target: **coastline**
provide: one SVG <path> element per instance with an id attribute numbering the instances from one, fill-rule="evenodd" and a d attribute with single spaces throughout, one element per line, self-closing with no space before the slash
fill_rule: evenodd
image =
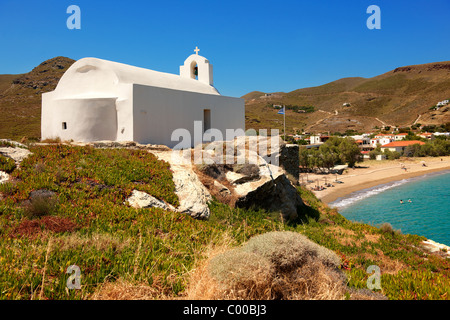
<path id="1" fill-rule="evenodd" d="M 445 157 L 435 157 L 402 159 L 386 161 L 374 161 L 376 160 L 365 161 L 359 165 L 360 167 L 354 169 L 350 168 L 345 171 L 342 175 L 328 174 L 308 174 L 308 180 L 313 182 L 305 185 L 309 189 L 317 184 L 322 185 L 326 181 L 335 185 L 320 191 L 313 191 L 317 198 L 327 204 L 349 195 L 354 192 L 384 184 L 411 178 L 435 172 L 450 170 L 450 156 Z M 336 177 L 343 184 L 334 183 Z M 406 167 L 407 171 L 401 169 L 402 163 Z M 422 161 L 425 161 L 426 167 L 422 166 Z"/>
<path id="2" fill-rule="evenodd" d="M 366 161 L 360 164 L 360 168 L 349 168 L 343 175 L 337 175 L 338 180 L 344 182 L 343 184 L 335 183 L 336 175 L 332 174 L 325 175 L 309 174 L 308 179 L 314 182 L 305 185 L 309 189 L 317 184 L 324 185 L 325 180 L 335 185 L 320 191 L 312 191 L 323 203 L 329 204 L 341 198 L 345 198 L 354 192 L 374 187 L 385 184 L 421 176 L 432 173 L 450 170 L 450 156 L 445 157 L 427 158 L 402 159 L 383 162 L 384 161 Z M 428 239 L 422 242 L 422 247 L 431 253 L 438 253 L 446 258 L 450 258 L 450 246 Z M 427 167 L 422 167 L 422 161 L 426 161 Z M 401 167 L 403 163 L 407 169 L 406 173 Z"/>

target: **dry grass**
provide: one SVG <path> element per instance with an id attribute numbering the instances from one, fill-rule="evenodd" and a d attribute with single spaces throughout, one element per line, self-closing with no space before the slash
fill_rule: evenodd
<path id="1" fill-rule="evenodd" d="M 350 300 L 388 300 L 388 298 L 382 294 L 377 292 L 372 291 L 368 289 L 351 289 L 349 290 Z"/>
<path id="2" fill-rule="evenodd" d="M 154 280 L 151 286 L 144 283 L 134 283 L 125 279 L 121 278 L 113 282 L 106 282 L 99 286 L 99 287 L 90 297 L 91 300 L 153 300 L 157 299 L 159 300 L 174 299 L 162 284 L 162 280 L 158 279 Z"/>
<path id="3" fill-rule="evenodd" d="M 160 276 L 152 275 L 153 280 L 151 286 L 147 283 L 132 281 L 133 276 L 131 274 L 123 276 L 115 281 L 107 281 L 101 284 L 93 294 L 88 298 L 92 300 L 161 300 L 188 299 L 194 299 L 187 293 L 199 290 L 195 287 L 198 283 L 201 287 L 204 283 L 199 281 L 204 275 L 203 269 L 206 265 L 197 261 L 198 268 L 186 273 L 186 277 L 189 277 L 191 283 L 189 289 L 184 292 L 182 296 L 175 296 L 172 290 L 163 282 L 171 282 L 175 276 L 168 275 L 165 280 Z M 224 252 L 236 244 L 231 236 L 225 232 L 221 238 L 215 241 L 216 245 L 212 245 L 212 243 L 204 248 L 203 255 L 207 257 L 213 256 Z M 138 253 L 135 254 L 137 258 Z"/>
<path id="4" fill-rule="evenodd" d="M 193 169 L 202 183 L 208 190 L 212 196 L 216 198 L 220 202 L 226 204 L 234 208 L 236 202 L 238 198 L 234 190 L 234 186 L 226 179 L 221 180 L 220 183 L 227 188 L 230 192 L 229 194 L 223 193 L 217 188 L 214 184 L 215 179 L 199 170 L 197 166 L 193 166 Z"/>
<path id="5" fill-rule="evenodd" d="M 217 272 L 222 281 L 215 278 L 210 271 L 210 262 L 217 263 L 223 259 L 222 253 L 218 252 L 211 252 L 211 256 L 207 259 L 203 261 L 194 269 L 189 278 L 190 282 L 186 292 L 186 298 L 190 300 L 220 300 L 224 299 L 228 300 L 245 299 L 270 299 L 272 295 L 270 285 L 270 281 L 272 278 L 270 270 L 264 270 L 265 263 L 260 259 L 253 261 L 239 261 L 238 265 L 233 266 L 232 270 Z M 231 260 L 236 262 L 238 258 L 242 258 L 244 255 L 238 255 Z M 255 257 L 248 254 L 244 257 L 253 258 Z M 265 276 L 269 275 L 269 281 Z"/>
<path id="6" fill-rule="evenodd" d="M 52 241 L 52 239 L 50 238 L 47 245 L 47 249 L 45 257 L 45 261 L 43 271 L 43 273 L 41 287 L 39 295 L 39 299 L 42 300 L 44 291 L 45 278 L 46 274 L 48 258 L 51 251 Z"/>
<path id="7" fill-rule="evenodd" d="M 199 263 L 190 276 L 190 285 L 186 291 L 188 299 L 205 300 L 216 299 L 251 300 L 269 300 L 273 299 L 294 300 L 309 299 L 326 300 L 343 299 L 347 290 L 345 276 L 336 266 L 339 262 L 339 258 L 331 251 L 309 241 L 306 237 L 294 232 L 270 232 L 265 234 L 254 237 L 241 247 L 230 250 L 223 247 L 218 250 L 210 251 L 207 258 Z"/>
<path id="8" fill-rule="evenodd" d="M 396 274 L 400 271 L 405 270 L 407 270 L 409 266 L 402 262 L 398 260 L 392 259 L 386 256 L 382 251 L 378 249 L 376 256 L 375 254 L 365 253 L 363 255 L 365 259 L 373 261 L 378 261 L 378 265 L 383 272 L 383 274 Z"/>
<path id="9" fill-rule="evenodd" d="M 53 240 L 61 251 L 72 250 L 83 248 L 92 248 L 98 251 L 104 251 L 113 248 L 115 251 L 120 252 L 131 245 L 132 240 L 128 238 L 126 239 L 122 239 L 118 238 L 106 233 L 95 233 L 89 236 L 84 234 L 84 236 L 74 233 Z"/>

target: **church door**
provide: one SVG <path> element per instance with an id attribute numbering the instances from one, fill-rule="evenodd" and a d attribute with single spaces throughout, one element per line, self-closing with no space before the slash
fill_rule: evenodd
<path id="1" fill-rule="evenodd" d="M 203 132 L 205 132 L 210 129 L 211 129 L 211 110 L 209 109 L 204 109 L 203 116 Z"/>

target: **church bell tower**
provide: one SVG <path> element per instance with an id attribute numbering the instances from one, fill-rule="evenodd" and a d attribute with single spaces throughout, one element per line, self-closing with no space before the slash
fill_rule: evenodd
<path id="1" fill-rule="evenodd" d="M 209 61 L 204 57 L 199 55 L 198 52 L 201 50 L 196 47 L 195 54 L 190 55 L 185 61 L 184 65 L 180 66 L 180 76 L 182 77 L 191 79 L 199 81 L 208 85 L 213 86 L 213 65 L 209 63 Z"/>

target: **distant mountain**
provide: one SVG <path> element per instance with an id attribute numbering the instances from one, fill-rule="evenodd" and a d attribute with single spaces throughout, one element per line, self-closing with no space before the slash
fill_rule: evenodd
<path id="1" fill-rule="evenodd" d="M 313 132 L 344 132 L 348 129 L 360 131 L 367 131 L 377 126 L 389 125 L 398 126 L 409 126 L 416 122 L 422 124 L 441 124 L 450 122 L 450 105 L 438 110 L 429 110 L 440 101 L 450 99 L 450 61 L 400 67 L 381 75 L 371 78 L 345 78 L 321 86 L 301 89 L 286 93 L 275 93 L 271 95 L 257 91 L 246 94 L 242 97 L 246 102 L 246 127 L 255 129 L 264 128 L 283 128 L 282 118 L 268 104 L 301 106 L 310 105 L 314 106 L 316 111 L 312 113 L 297 113 L 288 109 L 286 117 L 286 126 L 292 134 L 293 129 L 302 129 Z"/>
<path id="2" fill-rule="evenodd" d="M 56 88 L 59 80 L 65 71 L 76 61 L 65 57 L 56 57 L 45 61 L 28 73 L 19 75 L 0 75 L 0 138 L 9 138 L 19 140 L 25 136 L 29 138 L 40 138 L 41 108 L 41 99 L 42 93 L 52 91 Z"/>

